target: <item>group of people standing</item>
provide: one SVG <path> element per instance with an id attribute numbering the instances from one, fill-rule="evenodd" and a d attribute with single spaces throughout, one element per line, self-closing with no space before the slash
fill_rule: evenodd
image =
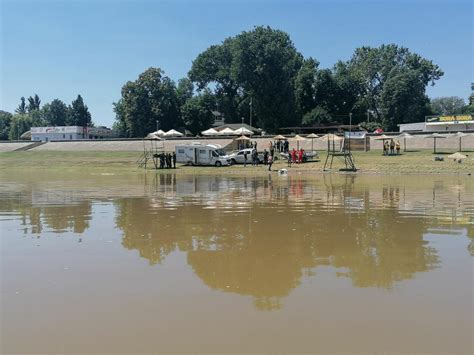
<path id="1" fill-rule="evenodd" d="M 251 149 L 257 149 L 257 143 L 256 141 L 252 142 L 253 141 L 250 141 L 246 142 L 242 142 L 238 144 L 238 149 L 241 150 L 251 148 Z"/>
<path id="2" fill-rule="evenodd" d="M 288 167 L 289 167 L 293 164 L 299 164 L 303 163 L 305 155 L 305 153 L 304 149 L 300 148 L 302 149 L 296 150 L 294 147 L 292 151 L 288 153 Z"/>
<path id="3" fill-rule="evenodd" d="M 159 158 L 159 168 L 162 169 L 176 168 L 176 153 L 174 152 L 172 153 L 165 153 L 155 154 L 155 158 Z"/>
<path id="4" fill-rule="evenodd" d="M 270 153 L 265 149 L 263 153 L 263 163 L 264 165 L 268 165 L 268 171 L 271 171 L 271 169 L 273 162 L 274 158 L 273 151 Z M 252 166 L 258 166 L 260 162 L 260 161 L 257 150 L 254 147 L 250 153 L 251 162 Z M 244 151 L 244 167 L 246 167 L 248 159 L 248 155 L 247 151 Z"/>
<path id="5" fill-rule="evenodd" d="M 400 143 L 397 139 L 397 141 L 394 141 L 394 139 L 390 139 L 390 143 L 388 140 L 384 140 L 383 145 L 383 154 L 384 156 L 391 155 L 395 155 L 395 150 L 397 155 L 401 154 L 400 153 Z"/>
<path id="6" fill-rule="evenodd" d="M 278 141 L 270 142 L 270 145 L 279 152 L 282 153 L 288 153 L 289 149 L 289 142 L 286 140 L 276 140 Z"/>

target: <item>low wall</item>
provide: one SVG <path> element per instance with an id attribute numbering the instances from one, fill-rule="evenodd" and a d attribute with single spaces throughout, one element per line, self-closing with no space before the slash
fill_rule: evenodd
<path id="1" fill-rule="evenodd" d="M 10 142 L 6 141 L 8 142 L 0 142 L 0 152 L 8 152 L 13 151 L 17 149 L 25 147 L 33 143 L 32 141 L 20 142 Z"/>
<path id="2" fill-rule="evenodd" d="M 150 141 L 146 141 L 133 139 L 125 139 L 121 140 L 101 140 L 79 141 L 69 141 L 49 142 L 32 149 L 30 151 L 143 151 L 144 143 L 147 148 L 151 147 Z M 199 142 L 203 144 L 218 144 L 224 147 L 233 142 L 233 137 L 225 138 L 199 138 L 172 139 L 161 141 L 154 141 L 157 147 L 162 147 L 167 151 L 174 151 L 176 145 L 187 144 L 194 142 Z M 427 135 L 417 135 L 412 138 L 406 140 L 407 149 L 415 150 L 422 149 L 433 149 L 433 139 L 426 138 Z M 438 150 L 457 151 L 459 144 L 459 138 L 453 135 L 448 135 L 448 138 L 438 139 L 436 144 Z M 316 150 L 327 150 L 327 143 L 319 139 L 309 140 L 299 141 L 299 147 L 310 151 L 312 147 Z M 8 152 L 25 146 L 33 142 L 0 142 L 0 152 Z M 253 137 L 252 142 L 257 142 L 258 150 L 268 149 L 272 137 Z M 471 134 L 466 137 L 462 138 L 462 149 L 474 150 L 474 134 Z M 382 141 L 376 140 L 377 136 L 370 136 L 370 150 L 382 150 Z M 290 138 L 290 149 L 296 148 L 298 143 Z M 403 151 L 404 139 L 399 139 Z"/>

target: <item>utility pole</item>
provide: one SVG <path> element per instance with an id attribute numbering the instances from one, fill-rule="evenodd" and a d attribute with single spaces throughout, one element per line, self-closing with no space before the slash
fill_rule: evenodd
<path id="1" fill-rule="evenodd" d="M 160 121 L 156 120 L 156 131 L 160 130 L 159 129 L 159 122 Z"/>
<path id="2" fill-rule="evenodd" d="M 250 125 L 252 128 L 252 96 L 250 99 L 249 107 L 250 105 Z"/>
<path id="3" fill-rule="evenodd" d="M 370 113 L 368 109 L 367 112 L 367 123 L 370 123 Z"/>
<path id="4" fill-rule="evenodd" d="M 349 123 L 349 153 L 351 150 L 351 140 L 352 124 L 352 113 L 353 112 L 349 113 L 350 122 Z"/>

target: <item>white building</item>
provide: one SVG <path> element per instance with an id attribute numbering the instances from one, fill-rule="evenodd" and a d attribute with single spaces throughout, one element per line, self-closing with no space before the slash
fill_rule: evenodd
<path id="1" fill-rule="evenodd" d="M 474 118 L 470 115 L 451 115 L 449 116 L 428 116 L 425 118 L 425 122 L 410 123 L 404 124 L 399 124 L 399 131 L 402 132 L 404 131 L 409 132 L 427 132 L 442 131 L 451 132 L 466 131 L 470 131 L 474 130 Z"/>
<path id="2" fill-rule="evenodd" d="M 54 127 L 31 127 L 31 140 L 44 142 L 53 141 L 75 140 L 96 139 L 112 138 L 114 136 L 111 129 L 104 127 L 91 127 L 69 126 L 58 126 Z"/>

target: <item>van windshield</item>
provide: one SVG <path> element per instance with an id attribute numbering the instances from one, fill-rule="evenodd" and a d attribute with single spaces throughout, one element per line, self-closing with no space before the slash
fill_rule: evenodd
<path id="1" fill-rule="evenodd" d="M 217 149 L 216 152 L 220 155 L 218 156 L 223 156 L 227 155 L 225 151 L 222 149 Z"/>

